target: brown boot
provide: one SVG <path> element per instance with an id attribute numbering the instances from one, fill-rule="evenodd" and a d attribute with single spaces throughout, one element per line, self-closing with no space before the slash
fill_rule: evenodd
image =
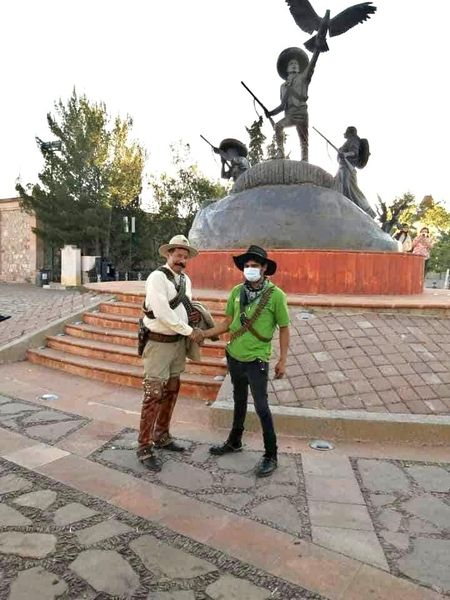
<path id="1" fill-rule="evenodd" d="M 178 396 L 180 387 L 180 377 L 171 377 L 164 387 L 161 408 L 157 416 L 154 429 L 154 433 L 155 447 L 163 449 L 177 452 L 181 452 L 186 449 L 179 444 L 170 436 L 169 429 L 172 416 Z"/>
<path id="2" fill-rule="evenodd" d="M 161 404 L 163 396 L 164 386 L 164 382 L 160 380 L 147 378 L 143 380 L 144 391 L 144 395 L 141 413 L 139 437 L 138 436 L 139 449 L 152 447 L 154 439 L 153 434 L 155 424 L 157 417 L 162 405 Z"/>

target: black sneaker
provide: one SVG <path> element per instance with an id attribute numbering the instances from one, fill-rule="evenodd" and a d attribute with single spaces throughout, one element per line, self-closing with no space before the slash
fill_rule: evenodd
<path id="1" fill-rule="evenodd" d="M 272 472 L 276 470 L 278 465 L 277 462 L 277 457 L 269 457 L 263 456 L 263 457 L 257 466 L 255 470 L 255 475 L 258 477 L 266 477 L 272 474 Z"/>
<path id="2" fill-rule="evenodd" d="M 212 446 L 209 448 L 209 452 L 214 455 L 219 456 L 229 453 L 241 452 L 243 448 L 241 443 L 234 445 L 227 441 L 222 444 Z"/>

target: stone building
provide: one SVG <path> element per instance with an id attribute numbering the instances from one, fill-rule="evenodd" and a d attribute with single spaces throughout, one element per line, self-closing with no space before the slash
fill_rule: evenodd
<path id="1" fill-rule="evenodd" d="M 42 243 L 32 231 L 36 224 L 36 216 L 28 214 L 21 210 L 18 198 L 8 198 L 0 200 L 0 282 L 35 283 L 37 272 L 43 265 L 43 254 Z"/>

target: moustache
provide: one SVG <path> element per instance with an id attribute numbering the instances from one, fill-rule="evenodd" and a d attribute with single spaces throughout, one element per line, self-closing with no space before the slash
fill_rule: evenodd
<path id="1" fill-rule="evenodd" d="M 176 262 L 175 265 L 178 266 L 182 267 L 183 268 L 185 267 L 186 263 L 180 262 Z"/>

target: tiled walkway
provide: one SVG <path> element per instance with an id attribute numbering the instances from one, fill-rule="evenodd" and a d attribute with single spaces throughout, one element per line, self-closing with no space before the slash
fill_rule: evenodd
<path id="1" fill-rule="evenodd" d="M 3 589 L 16 593 L 30 585 L 47 587 L 54 581 L 55 590 L 70 590 L 72 598 L 94 598 L 97 591 L 104 596 L 144 598 L 190 600 L 203 597 L 265 599 L 327 598 L 333 600 L 389 599 L 432 600 L 450 593 L 450 453 L 447 448 L 380 447 L 346 444 L 330 452 L 315 452 L 296 438 L 280 438 L 280 468 L 270 479 L 258 481 L 252 472 L 260 454 L 260 435 L 248 436 L 246 452 L 216 459 L 207 454 L 207 445 L 225 435 L 198 425 L 195 437 L 190 434 L 196 419 L 181 402 L 176 414 L 176 430 L 187 448 L 183 455 L 163 454 L 164 466 L 158 475 L 145 472 L 135 460 L 136 433 L 126 424 L 134 421 L 134 411 L 121 408 L 122 424 L 107 407 L 127 403 L 101 394 L 100 383 L 90 394 L 76 402 L 67 400 L 65 412 L 57 401 L 0 399 L 0 456 L 8 462 L 0 462 L 0 492 L 6 493 L 0 511 L 0 553 L 7 557 Z M 22 553 L 38 546 L 40 554 L 24 564 Z M 105 407 L 101 421 L 86 409 L 90 407 Z M 64 557 L 54 570 L 49 559 L 61 552 Z M 175 562 L 184 573 L 175 572 L 172 564 L 181 551 L 183 560 Z M 99 574 L 107 569 L 115 574 L 106 580 Z M 49 478 L 63 485 L 49 484 Z"/>
<path id="2" fill-rule="evenodd" d="M 44 289 L 33 285 L 0 283 L 0 314 L 12 317 L 0 324 L 0 347 L 14 340 L 48 325 L 55 320 L 90 307 L 95 298 L 95 292 L 87 292 L 81 293 L 77 291 Z"/>

